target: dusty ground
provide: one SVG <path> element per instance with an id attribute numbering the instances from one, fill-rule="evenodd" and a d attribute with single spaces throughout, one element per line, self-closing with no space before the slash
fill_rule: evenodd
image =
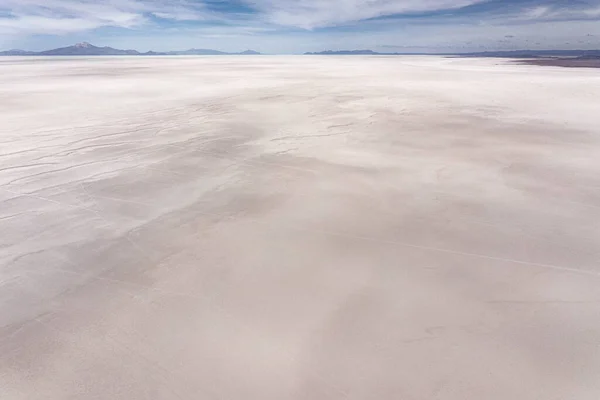
<path id="1" fill-rule="evenodd" d="M 283 57 L 101 58 L 85 59 L 0 59 L 0 396 L 1 400 L 137 399 L 375 399 L 598 400 L 600 393 L 600 75 L 598 71 L 511 65 L 509 61 L 415 57 Z"/>

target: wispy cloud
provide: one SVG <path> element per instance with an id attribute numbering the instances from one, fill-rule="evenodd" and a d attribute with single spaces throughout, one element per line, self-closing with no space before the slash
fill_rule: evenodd
<path id="1" fill-rule="evenodd" d="M 543 21 L 562 20 L 586 20 L 600 18 L 600 0 L 594 0 L 584 1 L 572 0 L 570 1 L 538 1 L 530 6 L 525 5 L 519 16 L 522 19 L 535 22 Z"/>
<path id="2" fill-rule="evenodd" d="M 294 0 L 246 0 L 264 15 L 266 19 L 273 23 L 309 29 L 334 26 L 340 24 L 389 15 L 461 8 L 470 5 L 487 1 L 487 0 L 361 0 L 306 0 L 302 1 Z"/>
<path id="3" fill-rule="evenodd" d="M 232 0 L 228 1 L 202 0 L 1 0 L 0 9 L 6 17 L 0 17 L 0 28 L 4 34 L 17 33 L 55 33 L 59 34 L 108 26 L 112 27 L 133 28 L 141 26 L 149 22 L 152 17 L 175 21 L 208 21 L 234 19 L 241 17 L 236 9 L 241 5 L 250 11 L 253 19 L 269 24 L 307 29 L 323 28 L 387 15 L 457 9 L 467 6 L 488 1 L 489 0 Z"/>
<path id="4" fill-rule="evenodd" d="M 172 0 L 166 1 L 154 0 L 11 0 L 1 0 L 0 9 L 5 16 L 0 18 L 0 32 L 4 34 L 61 34 L 93 29 L 101 27 L 134 28 L 146 24 L 151 16 L 176 20 L 202 20 L 210 17 L 210 11 L 201 3 L 189 0 Z"/>

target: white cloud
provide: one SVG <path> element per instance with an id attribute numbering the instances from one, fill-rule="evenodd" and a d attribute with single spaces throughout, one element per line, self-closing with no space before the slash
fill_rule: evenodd
<path id="1" fill-rule="evenodd" d="M 25 34 L 37 34 L 41 33 L 64 34 L 97 28 L 101 23 L 100 21 L 80 18 L 71 18 L 67 19 L 59 18 L 51 18 L 40 16 L 22 16 L 14 19 L 0 19 L 0 33 L 9 34 L 14 34 L 18 33 Z"/>
<path id="2" fill-rule="evenodd" d="M 8 18 L 0 17 L 0 33 L 7 34 L 61 34 L 87 30 L 107 26 L 127 28 L 133 28 L 142 25 L 148 21 L 147 15 L 177 20 L 201 20 L 211 15 L 200 2 L 188 0 L 22 0 L 1 0 L 0 5 L 0 11 L 10 14 Z"/>
<path id="3" fill-rule="evenodd" d="M 525 18 L 530 18 L 537 19 L 546 16 L 550 13 L 550 7 L 544 6 L 538 6 L 531 9 L 524 13 Z"/>
<path id="4" fill-rule="evenodd" d="M 600 17 L 600 0 L 589 0 L 584 2 L 563 3 L 565 4 L 558 3 L 542 4 L 528 9 L 518 16 L 523 20 L 539 21 L 562 20 L 578 20 L 595 19 Z"/>
<path id="5" fill-rule="evenodd" d="M 153 15 L 160 18 L 180 21 L 191 20 L 222 20 L 234 17 L 225 13 L 219 14 L 208 9 L 201 0 L 0 0 L 0 10 L 10 14 L 10 18 L 0 18 L 0 33 L 8 34 L 15 33 L 33 34 L 38 33 L 65 33 L 107 26 L 130 28 L 142 25 L 148 21 L 147 15 Z M 253 18 L 266 23 L 310 29 L 337 25 L 390 14 L 429 11 L 443 9 L 455 9 L 487 0 L 242 0 L 257 11 Z"/>
<path id="6" fill-rule="evenodd" d="M 268 21 L 276 24 L 310 29 L 337 25 L 366 19 L 395 14 L 421 12 L 459 8 L 478 3 L 482 3 L 488 0 L 244 0 L 249 4 L 263 13 Z"/>

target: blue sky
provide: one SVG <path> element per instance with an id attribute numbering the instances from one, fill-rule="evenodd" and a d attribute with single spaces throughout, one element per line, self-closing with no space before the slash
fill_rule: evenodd
<path id="1" fill-rule="evenodd" d="M 0 0 L 0 49 L 16 48 L 39 50 L 68 45 L 85 40 L 96 45 L 159 51 L 193 48 L 211 48 L 229 51 L 252 49 L 267 53 L 296 53 L 327 49 L 370 49 L 393 52 L 433 52 L 514 49 L 600 48 L 600 0 L 85 0 Z"/>

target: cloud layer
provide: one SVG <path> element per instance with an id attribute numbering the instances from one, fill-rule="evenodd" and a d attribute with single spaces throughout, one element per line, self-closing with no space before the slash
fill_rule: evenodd
<path id="1" fill-rule="evenodd" d="M 388 15 L 443 10 L 455 9 L 482 2 L 487 0 L 372 0 L 368 1 L 362 0 L 307 0 L 303 1 L 293 0 L 256 0 L 251 2 L 269 21 L 276 24 L 292 26 L 309 29 L 330 26 Z"/>
<path id="2" fill-rule="evenodd" d="M 401 46 L 413 46 L 417 43 L 437 42 L 440 48 L 467 43 L 496 43 L 503 46 L 528 44 L 524 37 L 531 36 L 531 43 L 544 42 L 540 32 L 551 38 L 561 37 L 570 41 L 599 36 L 600 31 L 588 22 L 594 22 L 600 26 L 600 0 L 0 0 L 0 45 L 7 43 L 31 43 L 30 38 L 42 36 L 48 38 L 80 38 L 93 41 L 107 29 L 112 30 L 110 42 L 114 43 L 116 38 L 138 37 L 138 43 L 163 40 L 170 35 L 176 40 L 211 38 L 238 38 L 240 42 L 249 36 L 268 44 L 278 40 L 324 40 L 340 47 L 354 46 L 343 42 L 368 43 L 367 38 L 378 38 L 378 44 L 395 45 L 384 42 L 402 40 Z M 48 43 L 58 43 L 53 39 L 46 39 Z M 557 24 L 555 29 L 549 26 L 550 22 Z"/>
<path id="3" fill-rule="evenodd" d="M 206 8 L 204 3 L 188 0 L 65 0 L 1 0 L 0 9 L 6 17 L 0 17 L 0 32 L 7 34 L 60 34 L 105 27 L 135 28 L 148 23 L 151 16 L 175 20 L 201 20 L 209 18 L 211 14 Z"/>
<path id="4" fill-rule="evenodd" d="M 153 17 L 167 20 L 184 21 L 225 21 L 229 19 L 250 19 L 265 23 L 307 29 L 327 27 L 386 15 L 456 9 L 470 5 L 483 2 L 488 0 L 242 0 L 222 1 L 218 8 L 216 0 L 1 0 L 0 5 L 0 28 L 3 34 L 17 33 L 36 34 L 54 33 L 58 34 L 104 27 L 136 28 L 150 23 Z M 244 16 L 234 10 L 242 3 L 247 11 Z"/>

